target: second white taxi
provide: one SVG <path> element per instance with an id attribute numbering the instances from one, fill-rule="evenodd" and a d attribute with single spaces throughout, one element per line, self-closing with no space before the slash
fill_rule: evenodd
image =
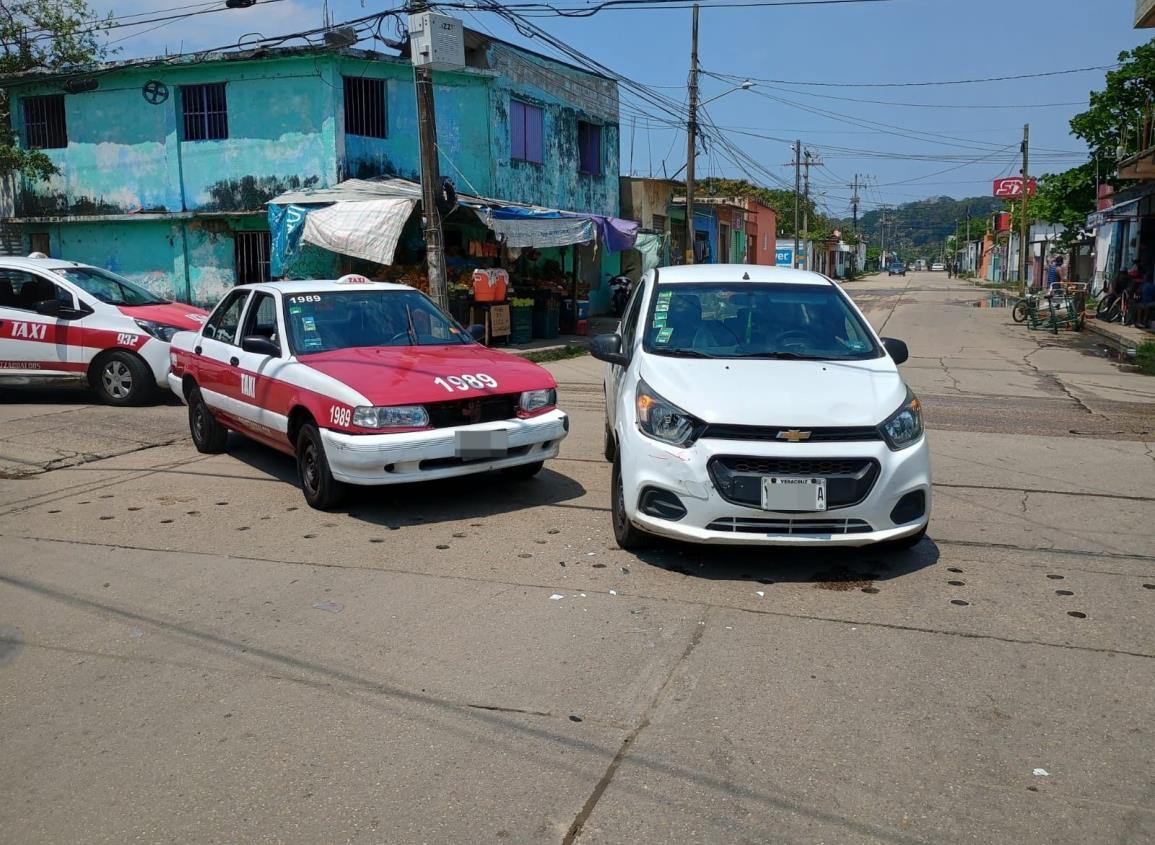
<path id="1" fill-rule="evenodd" d="M 532 478 L 555 455 L 569 430 L 569 417 L 557 407 L 557 383 L 546 369 L 512 354 L 486 348 L 414 288 L 352 276 L 333 281 L 277 282 L 236 287 L 216 308 L 200 332 L 178 334 L 173 341 L 169 386 L 188 403 L 191 436 L 198 451 L 209 453 L 223 452 L 230 429 L 296 457 L 299 478 L 307 504 L 320 510 L 337 507 L 350 485 L 388 485 L 500 470 L 516 478 Z"/>

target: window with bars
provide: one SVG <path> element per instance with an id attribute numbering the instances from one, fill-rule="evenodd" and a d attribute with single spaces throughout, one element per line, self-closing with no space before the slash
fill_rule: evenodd
<path id="1" fill-rule="evenodd" d="M 68 144 L 64 99 L 64 94 L 25 97 L 22 101 L 26 144 L 28 148 L 49 149 L 67 148 Z"/>
<path id="2" fill-rule="evenodd" d="M 510 107 L 511 159 L 539 164 L 543 164 L 543 109 L 518 100 L 512 99 Z"/>
<path id="3" fill-rule="evenodd" d="M 236 284 L 248 284 L 270 281 L 271 235 L 266 231 L 239 231 L 234 234 L 234 244 L 236 275 Z"/>
<path id="4" fill-rule="evenodd" d="M 183 121 L 183 140 L 190 141 L 221 140 L 228 138 L 227 100 L 225 83 L 181 86 L 181 94 Z"/>
<path id="5" fill-rule="evenodd" d="M 579 172 L 594 175 L 600 175 L 602 171 L 602 126 L 578 120 Z"/>
<path id="6" fill-rule="evenodd" d="M 383 139 L 388 138 L 387 115 L 386 81 L 382 79 L 375 79 L 356 77 L 343 77 L 344 88 L 345 134 Z"/>

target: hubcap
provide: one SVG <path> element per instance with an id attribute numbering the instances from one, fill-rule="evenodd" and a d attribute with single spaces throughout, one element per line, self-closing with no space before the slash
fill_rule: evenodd
<path id="1" fill-rule="evenodd" d="M 317 465 L 316 455 L 314 446 L 310 443 L 305 448 L 302 457 L 302 482 L 306 489 L 311 493 L 317 490 L 319 478 L 319 469 Z"/>
<path id="2" fill-rule="evenodd" d="M 614 493 L 615 509 L 614 518 L 616 525 L 620 531 L 626 527 L 627 519 L 624 496 L 624 487 L 619 474 Z"/>
<path id="3" fill-rule="evenodd" d="M 122 361 L 114 360 L 105 365 L 102 374 L 102 383 L 108 394 L 117 399 L 125 399 L 132 391 L 132 373 Z"/>
<path id="4" fill-rule="evenodd" d="M 194 435 L 199 440 L 203 440 L 205 435 L 206 421 L 205 417 L 206 411 L 203 402 L 198 403 L 194 413 Z"/>

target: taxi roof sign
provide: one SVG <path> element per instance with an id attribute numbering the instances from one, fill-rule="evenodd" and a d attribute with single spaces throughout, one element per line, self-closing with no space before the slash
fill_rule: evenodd
<path id="1" fill-rule="evenodd" d="M 371 284 L 371 280 L 366 276 L 359 274 L 347 274 L 336 280 L 336 283 L 343 284 Z"/>

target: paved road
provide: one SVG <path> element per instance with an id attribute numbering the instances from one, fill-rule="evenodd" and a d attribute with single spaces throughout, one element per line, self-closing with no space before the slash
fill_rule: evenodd
<path id="1" fill-rule="evenodd" d="M 929 409 L 937 484 L 930 538 L 911 553 L 766 553 L 662 547 L 638 559 L 613 547 L 607 511 L 608 468 L 599 458 L 602 413 L 596 366 L 586 358 L 553 364 L 575 425 L 562 457 L 536 481 L 512 485 L 489 479 L 367 495 L 339 515 L 305 509 L 286 459 L 237 439 L 226 456 L 200 457 L 179 434 L 184 421 L 177 406 L 128 413 L 70 405 L 64 396 L 35 405 L 0 404 L 0 453 L 24 468 L 0 485 L 0 841 L 21 842 L 619 842 L 1144 843 L 1155 839 L 1155 381 L 1126 371 L 1073 338 L 1030 335 L 1002 309 L 974 308 L 983 293 L 936 273 L 855 283 L 851 289 L 877 327 L 910 343 L 914 357 L 904 372 Z"/>

